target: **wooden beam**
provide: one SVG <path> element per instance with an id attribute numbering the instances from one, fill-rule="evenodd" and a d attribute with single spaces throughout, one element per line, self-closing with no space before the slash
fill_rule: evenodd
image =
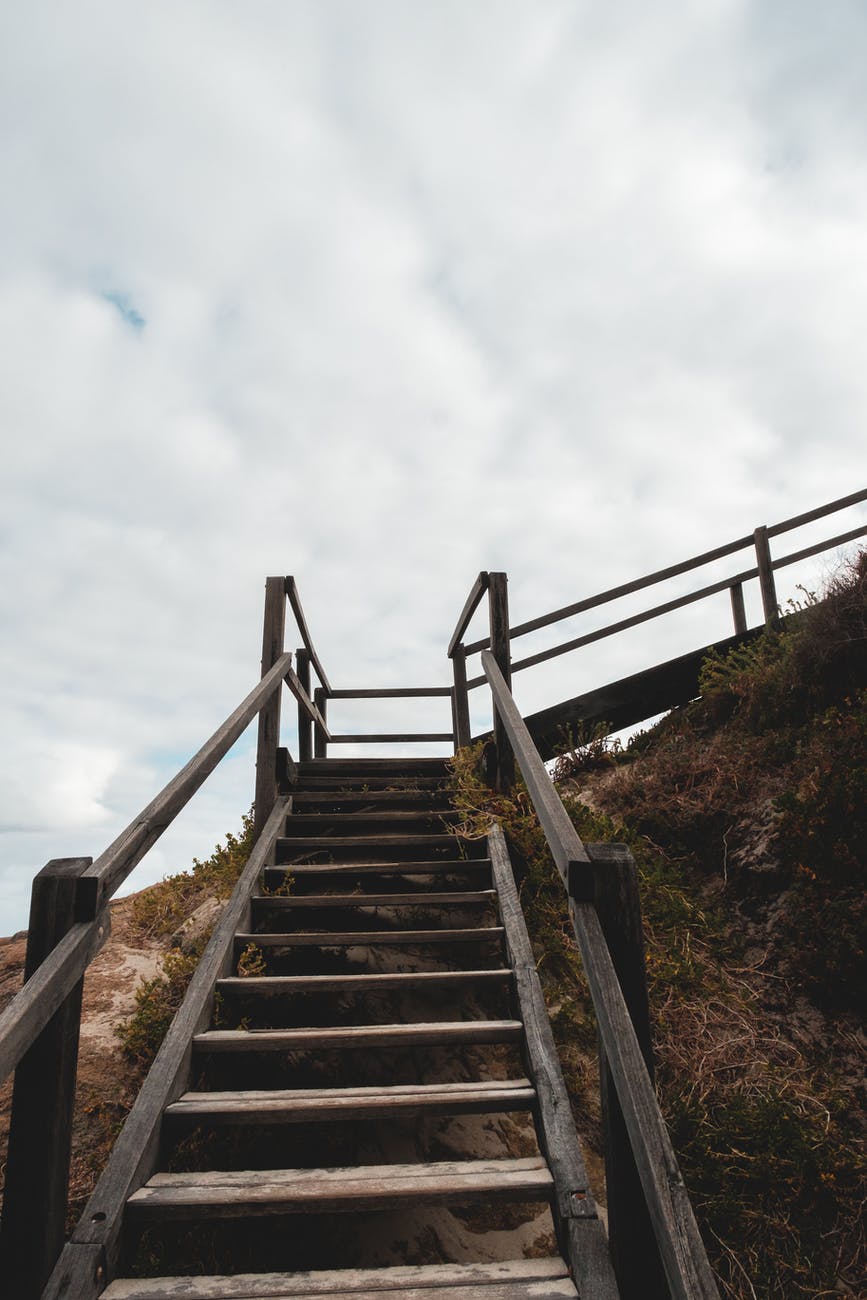
<path id="1" fill-rule="evenodd" d="M 462 646 L 458 645 L 453 649 L 452 658 L 454 680 L 453 695 L 455 745 L 457 750 L 471 743 L 471 738 L 465 652 Z"/>
<path id="2" fill-rule="evenodd" d="M 306 761 L 313 758 L 312 721 L 303 700 L 299 698 L 297 702 L 297 715 L 299 754 L 299 761 Z M 301 648 L 296 651 L 296 670 L 298 683 L 309 701 L 311 691 L 310 656 L 306 648 Z"/>
<path id="3" fill-rule="evenodd" d="M 330 692 L 330 699 L 380 699 L 403 698 L 443 697 L 451 695 L 451 687 L 411 687 L 409 688 L 379 688 L 334 690 Z"/>
<path id="4" fill-rule="evenodd" d="M 317 687 L 314 691 L 314 701 L 316 709 L 322 721 L 314 724 L 314 758 L 319 759 L 327 757 L 327 743 L 331 738 L 327 728 L 327 706 L 328 694 L 325 687 Z"/>
<path id="5" fill-rule="evenodd" d="M 776 622 L 779 611 L 769 545 L 767 527 L 761 526 L 755 530 L 754 540 L 764 616 L 766 625 L 770 625 Z"/>
<path id="6" fill-rule="evenodd" d="M 84 885 L 90 882 L 93 887 L 93 906 L 98 909 L 117 889 L 203 783 L 246 728 L 272 693 L 280 689 L 286 672 L 291 666 L 292 655 L 286 652 L 198 752 L 94 862 L 81 878 Z"/>
<path id="7" fill-rule="evenodd" d="M 254 835 L 258 836 L 269 815 L 277 796 L 276 753 L 279 742 L 281 704 L 281 691 L 275 691 L 259 712 L 254 811 Z M 261 668 L 261 677 L 265 677 L 284 652 L 285 604 L 285 580 L 280 577 L 268 577 L 266 583 Z"/>
<path id="8" fill-rule="evenodd" d="M 330 695 L 331 688 L 318 655 L 315 651 L 301 604 L 296 582 L 294 577 L 290 575 L 283 580 L 285 585 L 285 592 L 295 617 L 297 626 L 313 667 L 324 690 Z"/>
<path id="9" fill-rule="evenodd" d="M 330 743 L 344 744 L 379 743 L 444 743 L 453 741 L 453 732 L 424 733 L 372 733 L 330 734 L 329 739 Z"/>
<path id="10" fill-rule="evenodd" d="M 488 584 L 491 650 L 482 653 L 490 655 L 497 665 L 507 687 L 511 685 L 511 664 L 507 580 L 506 573 L 496 572 L 489 574 Z M 506 730 L 501 720 L 495 698 L 493 735 L 496 752 L 496 771 L 495 782 L 497 790 L 506 791 L 514 786 L 515 772 L 515 762 Z"/>
<path id="11" fill-rule="evenodd" d="M 746 632 L 748 627 L 745 609 L 743 589 L 743 584 L 739 582 L 731 584 L 730 591 L 731 605 L 735 635 L 742 635 Z"/>
<path id="12" fill-rule="evenodd" d="M 74 1293 L 76 1300 L 95 1300 L 103 1286 L 71 1291 L 64 1289 L 64 1273 L 73 1267 L 82 1246 L 102 1247 L 107 1276 L 110 1280 L 116 1269 L 126 1199 L 152 1175 L 157 1163 L 163 1109 L 189 1088 L 193 1036 L 211 1022 L 216 979 L 230 973 L 236 929 L 250 925 L 250 896 L 285 821 L 288 799 L 278 799 L 216 926 L 168 1032 L 114 1146 L 107 1165 L 68 1244 L 61 1256 L 41 1300 L 62 1300 Z"/>
<path id="13" fill-rule="evenodd" d="M 578 1285 L 579 1293 L 598 1300 L 617 1300 L 618 1293 L 605 1236 L 593 1198 L 553 1036 L 507 848 L 502 829 L 497 824 L 489 831 L 488 844 L 509 962 L 514 969 L 518 1001 L 525 1030 L 526 1070 L 535 1090 L 539 1140 L 552 1172 L 555 1189 L 555 1226 L 560 1246 Z"/>
<path id="14" fill-rule="evenodd" d="M 643 1300 L 669 1300 L 668 1287 L 628 1133 L 603 1044 L 598 1045 L 610 1249 L 618 1284 L 624 1296 L 640 1295 Z M 587 845 L 594 877 L 593 896 L 599 920 L 652 1085 L 654 1077 L 644 946 L 637 868 L 629 848 L 618 844 Z"/>
<path id="15" fill-rule="evenodd" d="M 0 1238 L 3 1278 L 19 1300 L 38 1300 L 64 1243 L 83 982 L 83 971 L 20 1062 L 15 1072 Z M 24 976 L 28 982 L 56 951 L 58 944 L 75 927 L 78 881 L 93 860 L 89 858 L 52 859 L 33 880 Z M 110 924 L 107 916 L 100 921 L 104 936 Z"/>
<path id="16" fill-rule="evenodd" d="M 474 583 L 466 600 L 451 638 L 447 650 L 447 655 L 451 657 L 456 646 L 461 642 L 467 627 L 484 595 L 488 586 L 489 574 L 485 571 L 481 571 Z"/>

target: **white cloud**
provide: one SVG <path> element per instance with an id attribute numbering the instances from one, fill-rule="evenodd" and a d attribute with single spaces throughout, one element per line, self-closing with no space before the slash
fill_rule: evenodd
<path id="1" fill-rule="evenodd" d="M 98 852 L 230 710 L 256 677 L 263 577 L 295 572 L 315 636 L 335 684 L 449 681 L 443 649 L 472 578 L 481 567 L 508 569 L 515 618 L 529 617 L 861 486 L 867 382 L 860 356 L 867 323 L 864 19 L 858 5 L 766 7 L 743 0 L 673 6 L 385 2 L 124 4 L 93 0 L 66 9 L 38 1 L 7 15 L 0 43 L 0 157 L 7 200 L 0 215 L 0 422 L 3 441 L 0 606 L 8 633 L 0 650 L 8 751 L 5 807 L 45 826 L 3 836 L 1 931 L 22 924 L 26 883 L 44 853 Z M 727 626 L 724 598 L 717 606 L 517 679 L 521 703 L 534 708 Z M 140 878 L 208 849 L 250 803 L 249 741 Z"/>

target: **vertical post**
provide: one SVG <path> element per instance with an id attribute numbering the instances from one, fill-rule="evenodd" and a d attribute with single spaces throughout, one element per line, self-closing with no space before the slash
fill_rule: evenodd
<path id="1" fill-rule="evenodd" d="M 319 724 L 314 723 L 314 758 L 327 758 L 327 742 L 326 733 Z M 327 722 L 327 693 L 324 687 L 319 686 L 314 690 L 314 702 L 323 719 Z"/>
<path id="2" fill-rule="evenodd" d="M 759 526 L 754 533 L 754 542 L 756 554 L 764 616 L 766 624 L 771 624 L 776 622 L 778 615 L 778 606 L 768 536 L 767 526 Z"/>
<path id="3" fill-rule="evenodd" d="M 511 670 L 507 574 L 500 572 L 490 572 L 488 587 L 491 650 L 507 686 L 511 687 Z M 495 707 L 494 712 L 494 738 L 497 756 L 496 788 L 501 791 L 509 790 L 514 784 L 515 776 L 514 756 L 504 728 Z"/>
<path id="4" fill-rule="evenodd" d="M 455 743 L 456 750 L 469 744 L 471 739 L 465 653 L 463 643 L 455 647 L 452 657 L 454 679 L 453 700 Z"/>
<path id="5" fill-rule="evenodd" d="M 3 1278 L 16 1300 L 38 1300 L 64 1244 L 83 980 L 76 985 L 19 1064 L 15 1073 L 0 1240 Z M 91 857 L 51 860 L 33 880 L 24 979 L 29 979 L 75 923 L 78 879 L 92 861 Z"/>
<path id="6" fill-rule="evenodd" d="M 639 1296 L 644 1300 L 669 1300 L 669 1290 L 623 1116 L 601 1043 L 599 1057 L 610 1249 L 618 1285 L 624 1299 Z M 627 846 L 615 844 L 585 845 L 592 862 L 594 901 L 601 926 L 651 1080 L 654 1076 L 640 899 L 636 864 Z"/>
<path id="7" fill-rule="evenodd" d="M 279 739 L 282 688 L 275 692 L 259 713 L 254 816 L 254 836 L 258 837 L 273 807 L 277 794 L 276 755 Z M 283 652 L 285 621 L 285 577 L 268 577 L 266 582 L 261 669 L 262 677 L 268 672 Z"/>
<path id="8" fill-rule="evenodd" d="M 303 705 L 299 701 L 298 706 L 298 727 L 299 761 L 306 761 L 312 759 L 312 721 Z M 300 683 L 309 697 L 311 680 L 309 652 L 303 648 L 296 651 L 296 672 Z"/>
<path id="9" fill-rule="evenodd" d="M 747 624 L 744 600 L 743 587 L 741 583 L 735 583 L 729 588 L 735 634 L 740 635 L 747 631 Z"/>

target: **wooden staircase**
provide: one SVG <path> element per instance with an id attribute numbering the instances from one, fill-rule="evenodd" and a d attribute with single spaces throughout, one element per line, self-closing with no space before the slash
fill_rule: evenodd
<path id="1" fill-rule="evenodd" d="M 163 1110 L 158 1170 L 127 1199 L 119 1276 L 103 1292 L 107 1300 L 309 1298 L 466 1297 L 493 1300 L 617 1295 L 557 1063 L 502 835 L 474 843 L 456 837 L 443 760 L 327 759 L 299 763 L 286 825 L 234 941 L 234 970 L 217 980 L 212 1023 L 191 1035 L 190 1087 Z"/>

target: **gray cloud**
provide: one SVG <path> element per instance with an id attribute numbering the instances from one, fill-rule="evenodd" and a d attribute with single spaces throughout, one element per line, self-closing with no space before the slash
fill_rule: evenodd
<path id="1" fill-rule="evenodd" d="M 0 763 L 2 931 L 24 924 L 30 876 L 48 856 L 98 852 L 247 691 L 257 671 L 262 585 L 266 573 L 295 572 L 331 679 L 342 685 L 449 680 L 443 645 L 478 568 L 508 569 L 515 618 L 524 618 L 862 486 L 867 381 L 860 354 L 867 324 L 867 170 L 863 152 L 865 20 L 858 5 L 767 7 L 742 0 L 675 6 L 540 4 L 187 3 L 46 5 L 38 1 L 7 17 L 0 47 L 0 149 L 7 199 L 0 216 L 0 418 L 4 447 L 0 600 L 7 635 L 0 650 L 6 743 Z M 725 600 L 516 680 L 520 702 L 530 709 L 727 629 Z M 140 883 L 206 852 L 250 802 L 250 739 L 137 876 Z M 346 727 L 374 724 L 370 712 L 345 706 Z M 433 705 L 418 722 L 438 727 Z"/>

